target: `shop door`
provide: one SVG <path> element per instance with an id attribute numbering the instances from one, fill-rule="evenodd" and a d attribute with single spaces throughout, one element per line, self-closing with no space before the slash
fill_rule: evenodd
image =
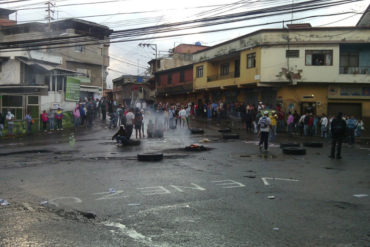
<path id="1" fill-rule="evenodd" d="M 356 119 L 362 119 L 362 105 L 360 104 L 352 103 L 354 104 L 348 103 L 329 103 L 327 113 L 328 111 L 328 116 L 335 116 L 339 113 L 337 112 L 341 112 L 346 115 L 354 115 Z"/>
<path id="2" fill-rule="evenodd" d="M 301 105 L 301 114 L 310 113 L 314 114 L 315 116 L 316 114 L 316 102 L 302 102 Z"/>

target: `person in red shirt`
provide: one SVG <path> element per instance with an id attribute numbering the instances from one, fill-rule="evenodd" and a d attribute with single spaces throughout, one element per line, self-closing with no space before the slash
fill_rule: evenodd
<path id="1" fill-rule="evenodd" d="M 314 118 L 312 114 L 312 113 L 309 114 L 308 127 L 308 134 L 309 136 L 313 136 L 313 128 Z"/>

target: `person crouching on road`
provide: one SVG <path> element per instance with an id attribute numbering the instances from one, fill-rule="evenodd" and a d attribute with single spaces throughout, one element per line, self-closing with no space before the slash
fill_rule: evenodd
<path id="1" fill-rule="evenodd" d="M 266 110 L 264 113 L 264 116 L 259 119 L 258 123 L 260 140 L 259 144 L 259 148 L 261 151 L 262 147 L 262 144 L 264 144 L 264 148 L 266 152 L 268 150 L 268 146 L 269 132 L 272 126 L 271 125 L 271 120 L 268 116 L 268 112 Z"/>
<path id="2" fill-rule="evenodd" d="M 116 139 L 118 145 L 128 144 L 129 137 L 128 139 L 127 137 L 127 133 L 123 125 L 121 125 L 120 128 L 115 135 L 112 136 L 112 140 Z"/>

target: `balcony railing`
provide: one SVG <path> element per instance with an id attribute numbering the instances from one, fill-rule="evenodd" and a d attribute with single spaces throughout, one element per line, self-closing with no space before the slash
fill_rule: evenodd
<path id="1" fill-rule="evenodd" d="M 236 78 L 240 77 L 240 73 L 230 72 L 229 73 L 221 75 L 219 74 L 215 75 L 211 75 L 207 77 L 207 81 L 209 82 L 214 81 L 228 79 L 232 78 Z"/>
<path id="2" fill-rule="evenodd" d="M 370 74 L 370 66 L 353 67 L 343 66 L 341 67 L 340 68 L 340 74 Z"/>

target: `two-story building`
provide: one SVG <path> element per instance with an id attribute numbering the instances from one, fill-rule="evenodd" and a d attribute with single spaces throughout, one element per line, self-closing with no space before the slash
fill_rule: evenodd
<path id="1" fill-rule="evenodd" d="M 22 121 L 27 112 L 31 111 L 34 119 L 38 121 L 41 112 L 53 108 L 60 107 L 67 111 L 71 111 L 78 100 L 84 97 L 100 97 L 104 86 L 106 70 L 109 65 L 108 46 L 99 44 L 84 46 L 85 42 L 74 43 L 77 36 L 80 41 L 100 43 L 107 40 L 112 30 L 106 27 L 97 24 L 75 19 L 52 22 L 50 25 L 42 23 L 33 23 L 17 24 L 6 21 L 6 26 L 0 26 L 0 111 L 4 113 L 8 110 L 12 111 L 18 121 Z M 1 19 L 12 12 L 1 9 L 0 14 Z M 59 42 L 58 45 L 50 46 L 53 42 Z"/>
<path id="2" fill-rule="evenodd" d="M 123 104 L 123 105 L 135 107 L 139 104 L 145 103 L 152 104 L 155 99 L 151 94 L 152 89 L 148 83 L 149 77 L 145 76 L 122 75 L 124 76 L 116 78 L 112 80 L 113 84 L 112 94 L 112 98 L 119 104 Z"/>
<path id="3" fill-rule="evenodd" d="M 199 93 L 202 101 L 208 102 L 221 100 L 227 103 L 233 103 L 237 101 L 257 105 L 257 101 L 261 101 L 266 105 L 273 107 L 280 103 L 286 112 L 296 110 L 300 112 L 310 111 L 319 114 L 326 113 L 330 115 L 335 114 L 339 111 L 349 114 L 353 114 L 358 118 L 363 118 L 369 124 L 370 114 L 370 27 L 326 27 L 318 28 L 312 27 L 308 24 L 299 24 L 280 29 L 266 29 L 257 31 L 235 39 L 227 41 L 194 54 L 194 90 Z"/>

